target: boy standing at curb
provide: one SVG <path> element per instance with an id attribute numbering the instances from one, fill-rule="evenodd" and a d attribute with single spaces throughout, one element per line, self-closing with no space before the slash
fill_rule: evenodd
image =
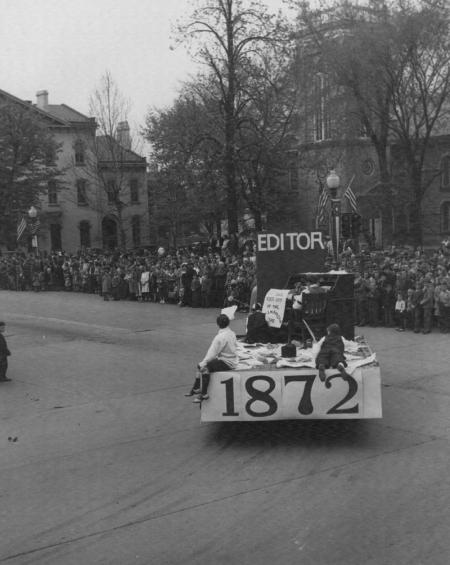
<path id="1" fill-rule="evenodd" d="M 8 365 L 7 357 L 11 354 L 7 346 L 6 340 L 3 334 L 6 326 L 4 321 L 0 321 L 0 382 L 7 382 L 12 380 L 6 376 Z"/>

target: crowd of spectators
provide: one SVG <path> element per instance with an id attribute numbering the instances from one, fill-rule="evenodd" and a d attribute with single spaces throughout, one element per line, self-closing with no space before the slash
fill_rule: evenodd
<path id="1" fill-rule="evenodd" d="M 354 286 L 355 308 L 355 323 L 359 326 L 373 326 L 394 327 L 399 331 L 411 330 L 417 333 L 429 333 L 435 328 L 446 334 L 450 331 L 450 241 L 446 238 L 438 249 L 426 250 L 392 246 L 389 250 L 367 252 L 356 255 L 349 246 L 341 254 L 341 263 L 338 267 L 355 274 Z"/>
<path id="2" fill-rule="evenodd" d="M 10 253 L 0 257 L 0 289 L 44 291 L 59 290 L 99 294 L 104 300 L 131 300 L 143 302 L 169 303 L 192 307 L 221 307 L 237 305 L 239 311 L 248 311 L 251 291 L 256 282 L 254 245 L 251 240 L 239 244 L 227 236 L 218 241 L 214 240 L 209 243 L 174 249 L 105 252 L 97 250 L 87 250 L 72 254 L 61 252 L 41 255 Z"/>
<path id="3" fill-rule="evenodd" d="M 131 300 L 144 302 L 170 303 L 189 307 L 220 308 L 236 304 L 243 313 L 249 311 L 251 294 L 256 284 L 256 260 L 254 242 L 250 240 L 240 243 L 226 237 L 218 241 L 175 249 L 142 250 L 130 252 L 87 250 L 72 254 L 60 252 L 39 256 L 15 253 L 3 254 L 0 258 L 0 289 L 44 291 L 59 290 L 99 294 L 104 300 Z M 450 332 L 450 240 L 444 240 L 439 249 L 427 250 L 392 246 L 389 250 L 356 252 L 345 245 L 338 264 L 332 263 L 330 257 L 326 269 L 340 269 L 355 273 L 355 321 L 358 326 L 381 326 L 417 332 L 430 333 L 435 327 L 444 333 Z"/>

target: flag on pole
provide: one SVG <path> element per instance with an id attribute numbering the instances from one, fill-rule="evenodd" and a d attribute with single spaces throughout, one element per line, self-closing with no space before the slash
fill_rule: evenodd
<path id="1" fill-rule="evenodd" d="M 37 218 L 32 221 L 31 223 L 30 230 L 32 235 L 36 235 L 39 231 L 40 225 L 40 220 L 41 219 Z"/>
<path id="2" fill-rule="evenodd" d="M 353 175 L 353 176 L 349 183 L 347 188 L 344 193 L 344 195 L 347 199 L 353 212 L 356 213 L 357 211 L 357 204 L 356 197 L 354 193 L 351 188 L 351 185 L 355 177 L 355 175 Z"/>
<path id="3" fill-rule="evenodd" d="M 22 217 L 17 226 L 17 242 L 20 239 L 27 226 L 26 220 Z"/>
<path id="4" fill-rule="evenodd" d="M 323 189 L 319 196 L 317 215 L 317 224 L 320 225 L 324 224 L 326 221 L 326 207 L 329 198 L 327 190 Z"/>

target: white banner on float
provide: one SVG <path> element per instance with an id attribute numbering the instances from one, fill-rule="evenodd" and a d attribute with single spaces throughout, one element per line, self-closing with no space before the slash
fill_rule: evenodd
<path id="1" fill-rule="evenodd" d="M 289 289 L 286 290 L 282 289 L 270 289 L 265 296 L 262 311 L 266 316 L 266 321 L 270 327 L 280 328 L 281 327 L 284 315 L 287 297 L 289 293 Z"/>
<path id="2" fill-rule="evenodd" d="M 296 419 L 358 419 L 382 417 L 380 372 L 378 366 L 365 366 L 356 369 L 351 376 L 343 378 L 341 374 L 334 369 L 326 370 L 327 382 L 321 382 L 316 369 L 281 369 L 264 371 L 263 368 L 252 371 L 231 371 L 212 374 L 209 389 L 209 399 L 202 403 L 201 421 L 250 421 Z"/>

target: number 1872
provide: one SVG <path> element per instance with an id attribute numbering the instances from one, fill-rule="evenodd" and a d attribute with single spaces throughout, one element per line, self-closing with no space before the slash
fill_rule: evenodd
<path id="1" fill-rule="evenodd" d="M 272 377 L 264 375 L 248 377 L 245 383 L 245 390 L 249 397 L 245 405 L 245 411 L 251 416 L 257 418 L 273 416 L 278 410 L 278 403 L 272 394 L 276 387 L 275 381 Z M 304 416 L 311 415 L 314 411 L 312 395 L 313 385 L 317 376 L 316 374 L 303 374 L 299 375 L 284 375 L 284 390 L 286 391 L 290 383 L 305 383 L 298 404 L 298 413 Z M 359 410 L 359 404 L 357 403 L 349 407 L 342 407 L 356 395 L 358 388 L 358 382 L 350 375 L 344 376 L 338 373 L 329 376 L 323 385 L 329 390 L 332 386 L 332 380 L 336 378 L 342 379 L 348 384 L 348 389 L 344 397 L 328 410 L 325 414 L 356 414 Z M 226 411 L 221 416 L 240 416 L 235 407 L 234 379 L 231 377 L 220 382 L 225 388 Z M 266 410 L 255 410 L 255 405 L 258 401 L 266 406 Z M 261 383 L 265 389 L 254 386 Z"/>

